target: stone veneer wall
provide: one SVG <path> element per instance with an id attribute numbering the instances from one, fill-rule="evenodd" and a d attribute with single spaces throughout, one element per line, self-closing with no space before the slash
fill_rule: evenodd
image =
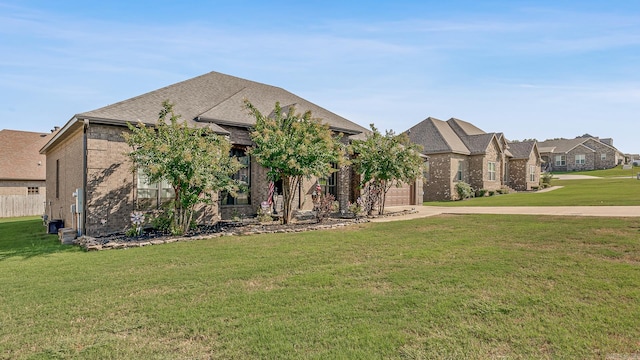
<path id="1" fill-rule="evenodd" d="M 463 161 L 463 177 L 462 181 L 467 182 L 469 181 L 468 171 L 469 167 L 468 156 L 448 153 L 442 154 L 429 154 L 429 170 L 428 177 L 423 184 L 423 193 L 424 201 L 431 201 L 454 200 L 458 197 L 454 188 L 456 180 L 455 179 L 458 168 L 458 162 Z"/>
<path id="2" fill-rule="evenodd" d="M 481 189 L 492 190 L 496 190 L 501 188 L 502 184 L 501 174 L 503 174 L 502 169 L 502 153 L 494 140 L 486 150 L 485 154 L 471 156 L 469 161 L 470 165 L 469 172 L 469 183 L 473 189 L 477 190 Z M 488 162 L 491 161 L 495 163 L 495 180 L 489 180 L 488 169 Z"/>

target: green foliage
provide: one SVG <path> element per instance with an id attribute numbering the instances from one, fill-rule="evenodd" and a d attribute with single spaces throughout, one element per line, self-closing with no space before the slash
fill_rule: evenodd
<path id="1" fill-rule="evenodd" d="M 462 200 L 473 197 L 474 193 L 473 189 L 472 188 L 468 183 L 460 181 L 455 184 L 455 189 L 458 195 L 458 200 Z M 492 195 L 490 191 L 489 193 L 491 195 Z"/>
<path id="2" fill-rule="evenodd" d="M 314 203 L 314 209 L 318 222 L 322 222 L 328 218 L 329 218 L 332 213 L 338 210 L 336 204 L 334 195 L 329 194 L 320 194 L 315 198 Z"/>
<path id="3" fill-rule="evenodd" d="M 256 119 L 256 124 L 251 134 L 251 139 L 257 145 L 249 151 L 255 158 L 257 162 L 269 170 L 268 175 L 272 181 L 281 179 L 283 184 L 283 222 L 288 224 L 291 220 L 294 195 L 303 178 L 318 177 L 326 177 L 334 171 L 332 164 L 344 165 L 344 150 L 340 142 L 340 137 L 335 137 L 327 125 L 322 123 L 320 119 L 313 118 L 310 111 L 300 114 L 295 114 L 295 109 L 292 105 L 285 113 L 277 102 L 271 116 L 265 116 L 253 105 L 245 99 L 245 106 Z"/>
<path id="4" fill-rule="evenodd" d="M 479 189 L 475 191 L 475 197 L 484 197 L 486 195 L 487 191 L 486 189 Z"/>
<path id="5" fill-rule="evenodd" d="M 553 174 L 549 172 L 543 172 L 540 178 L 541 185 L 544 187 L 549 187 L 553 178 Z"/>
<path id="6" fill-rule="evenodd" d="M 393 186 L 399 187 L 414 180 L 421 175 L 423 160 L 420 155 L 421 149 L 418 145 L 412 143 L 406 134 L 396 135 L 393 131 L 387 130 L 383 136 L 375 126 L 371 124 L 371 133 L 367 135 L 366 140 L 354 140 L 351 147 L 351 151 L 354 155 L 352 162 L 356 170 L 361 176 L 361 187 L 370 184 L 370 189 L 380 193 L 380 201 L 377 200 L 379 213 L 383 215 L 387 192 Z"/>
<path id="7" fill-rule="evenodd" d="M 242 167 L 235 158 L 229 156 L 231 145 L 228 140 L 215 134 L 207 128 L 190 127 L 184 122 L 179 122 L 180 116 L 174 113 L 172 104 L 168 100 L 163 102 L 158 121 L 154 129 L 141 123 L 136 126 L 128 124 L 130 132 L 124 134 L 126 141 L 134 149 L 128 153 L 135 166 L 147 176 L 151 182 L 158 182 L 164 179 L 170 183 L 175 193 L 173 224 L 173 229 L 180 234 L 188 231 L 192 218 L 195 205 L 202 203 L 210 203 L 214 194 L 223 190 L 234 194 L 237 189 L 237 182 L 230 177 Z"/>

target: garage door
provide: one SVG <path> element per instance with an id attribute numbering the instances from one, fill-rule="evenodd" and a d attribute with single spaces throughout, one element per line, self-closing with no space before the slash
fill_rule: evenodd
<path id="1" fill-rule="evenodd" d="M 391 187 L 387 193 L 386 199 L 385 206 L 395 206 L 412 205 L 411 200 L 411 186 L 408 184 L 398 188 L 396 187 Z"/>

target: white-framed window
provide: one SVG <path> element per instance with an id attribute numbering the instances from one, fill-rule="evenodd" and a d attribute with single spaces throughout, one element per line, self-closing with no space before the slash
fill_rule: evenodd
<path id="1" fill-rule="evenodd" d="M 601 161 L 602 161 L 606 160 L 607 156 L 606 157 L 606 153 L 601 153 L 600 155 Z"/>
<path id="2" fill-rule="evenodd" d="M 536 166 L 534 165 L 529 165 L 529 181 L 531 182 L 535 182 L 536 180 Z"/>
<path id="3" fill-rule="evenodd" d="M 579 154 L 575 155 L 575 164 L 578 165 L 584 165 L 585 163 L 585 155 L 583 154 Z"/>
<path id="4" fill-rule="evenodd" d="M 491 181 L 495 181 L 496 179 L 496 162 L 493 162 L 489 161 L 488 164 L 488 180 Z"/>
<path id="5" fill-rule="evenodd" d="M 564 155 L 556 155 L 555 158 L 555 165 L 558 166 L 566 166 L 566 156 Z"/>
<path id="6" fill-rule="evenodd" d="M 462 181 L 463 179 L 463 168 L 464 164 L 463 161 L 459 161 L 458 163 L 458 167 L 455 178 L 455 181 Z"/>
<path id="7" fill-rule="evenodd" d="M 235 197 L 228 193 L 223 192 L 221 196 L 223 206 L 224 205 L 250 205 L 251 203 L 250 195 L 251 191 L 250 161 L 250 157 L 244 148 L 231 148 L 230 156 L 236 157 L 243 166 L 231 177 L 238 181 L 242 188 L 237 192 Z"/>

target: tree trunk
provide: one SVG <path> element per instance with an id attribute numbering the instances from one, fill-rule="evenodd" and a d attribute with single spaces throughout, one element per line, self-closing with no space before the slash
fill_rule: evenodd
<path id="1" fill-rule="evenodd" d="M 298 187 L 300 183 L 301 177 L 299 176 L 282 176 L 283 184 L 283 224 L 289 224 L 292 218 L 293 202 L 295 195 L 295 191 Z"/>

